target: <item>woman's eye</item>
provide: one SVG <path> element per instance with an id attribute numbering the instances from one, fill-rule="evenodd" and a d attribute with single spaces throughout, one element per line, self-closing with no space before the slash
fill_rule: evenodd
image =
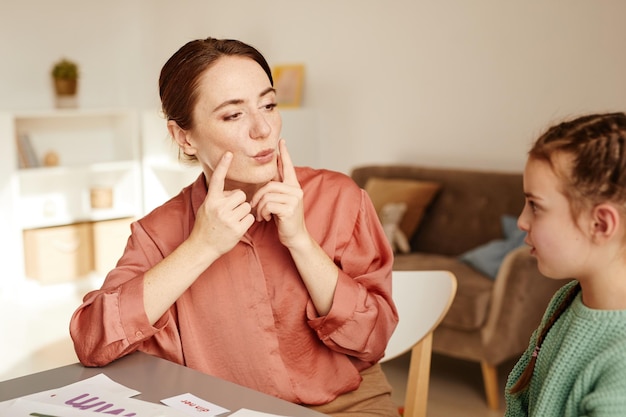
<path id="1" fill-rule="evenodd" d="M 231 114 L 225 116 L 224 119 L 226 121 L 235 120 L 241 116 L 241 113 L 239 112 Z"/>
<path id="2" fill-rule="evenodd" d="M 266 108 L 265 109 L 270 111 L 277 107 L 277 104 L 275 103 L 270 103 L 262 107 Z"/>

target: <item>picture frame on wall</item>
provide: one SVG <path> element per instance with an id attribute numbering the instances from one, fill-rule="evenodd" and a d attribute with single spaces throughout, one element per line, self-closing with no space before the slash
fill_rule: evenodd
<path id="1" fill-rule="evenodd" d="M 277 102 L 279 107 L 288 108 L 301 107 L 302 93 L 304 77 L 304 64 L 288 64 L 286 65 L 278 65 L 272 68 L 272 74 L 274 81 L 274 87 L 276 90 Z"/>

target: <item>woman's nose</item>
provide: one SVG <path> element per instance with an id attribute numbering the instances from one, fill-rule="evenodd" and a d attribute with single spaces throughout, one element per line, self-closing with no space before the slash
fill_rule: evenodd
<path id="1" fill-rule="evenodd" d="M 262 139 L 268 136 L 271 132 L 271 126 L 268 122 L 263 114 L 258 112 L 254 114 L 253 119 L 252 125 L 250 129 L 250 137 L 254 139 Z"/>

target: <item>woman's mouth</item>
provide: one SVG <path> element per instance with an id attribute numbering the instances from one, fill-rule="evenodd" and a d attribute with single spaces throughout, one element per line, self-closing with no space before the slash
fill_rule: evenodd
<path id="1" fill-rule="evenodd" d="M 267 149 L 255 154 L 253 158 L 260 164 L 265 164 L 273 161 L 275 153 L 273 149 Z"/>

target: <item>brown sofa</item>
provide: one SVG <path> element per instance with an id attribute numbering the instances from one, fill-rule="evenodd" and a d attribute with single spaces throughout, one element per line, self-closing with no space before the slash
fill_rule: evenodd
<path id="1" fill-rule="evenodd" d="M 503 238 L 501 215 L 518 216 L 524 206 L 524 199 L 521 173 L 490 172 L 474 170 L 442 169 L 405 165 L 373 165 L 354 168 L 350 176 L 364 189 L 369 178 L 403 179 L 436 182 L 441 188 L 427 207 L 415 233 L 409 237 L 411 252 L 396 254 L 394 265 L 395 270 L 449 270 L 456 275 L 458 282 L 457 294 L 447 315 L 434 333 L 433 352 L 481 363 L 488 406 L 493 409 L 498 409 L 500 395 L 496 369 L 498 365 L 521 354 L 528 345 L 529 337 L 538 324 L 550 298 L 564 282 L 546 278 L 538 272 L 535 259 L 530 255 L 528 247 L 524 245 L 513 250 L 505 256 L 494 280 L 459 259 L 459 255 L 492 241 Z"/>

